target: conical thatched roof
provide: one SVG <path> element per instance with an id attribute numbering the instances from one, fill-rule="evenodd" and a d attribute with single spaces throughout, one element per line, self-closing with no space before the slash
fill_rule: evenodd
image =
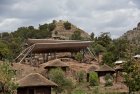
<path id="1" fill-rule="evenodd" d="M 105 64 L 104 65 L 99 68 L 100 69 L 98 69 L 94 71 L 99 72 L 108 71 L 115 72 L 115 70 L 109 66 Z"/>
<path id="2" fill-rule="evenodd" d="M 95 71 L 95 70 L 98 68 L 94 66 L 90 66 L 87 71 L 87 73 Z"/>
<path id="3" fill-rule="evenodd" d="M 55 60 L 48 61 L 48 62 L 43 64 L 44 68 L 53 67 L 68 67 L 68 65 L 64 62 L 59 59 L 55 59 Z"/>
<path id="4" fill-rule="evenodd" d="M 39 86 L 56 86 L 58 85 L 53 82 L 47 79 L 40 74 L 38 73 L 32 73 L 26 76 L 20 80 L 17 81 L 17 82 L 19 85 L 19 87 L 26 87 Z"/>

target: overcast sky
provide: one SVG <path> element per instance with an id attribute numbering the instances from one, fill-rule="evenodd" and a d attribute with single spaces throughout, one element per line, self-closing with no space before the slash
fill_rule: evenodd
<path id="1" fill-rule="evenodd" d="M 98 35 L 102 32 L 110 32 L 112 37 L 114 38 L 118 37 L 128 30 L 131 29 L 136 26 L 139 21 L 140 23 L 140 0 L 0 0 L 0 32 L 4 32 L 6 31 L 10 32 L 15 30 L 19 27 L 32 25 L 36 27 L 40 24 L 44 24 L 46 22 L 50 22 L 55 19 L 56 20 L 67 20 L 89 33 L 93 32 L 97 35 Z"/>

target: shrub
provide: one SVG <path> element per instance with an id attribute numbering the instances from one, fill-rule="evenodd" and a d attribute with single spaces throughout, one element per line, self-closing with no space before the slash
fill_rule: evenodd
<path id="1" fill-rule="evenodd" d="M 75 56 L 75 59 L 80 62 L 82 62 L 83 57 L 82 53 L 78 52 Z"/>
<path id="2" fill-rule="evenodd" d="M 110 74 L 106 74 L 105 78 L 106 84 L 105 82 L 105 86 L 112 86 L 113 84 L 113 78 Z"/>
<path id="3" fill-rule="evenodd" d="M 15 76 L 15 72 L 14 71 L 11 67 L 10 63 L 9 63 L 3 62 L 5 63 L 0 64 L 0 88 L 1 94 L 15 94 L 15 92 L 18 86 L 14 81 Z"/>
<path id="4" fill-rule="evenodd" d="M 71 94 L 86 94 L 86 92 L 80 89 L 81 90 L 76 90 Z"/>
<path id="5" fill-rule="evenodd" d="M 79 82 L 83 82 L 84 81 L 84 77 L 85 75 L 83 71 L 78 71 L 76 74 L 76 78 L 78 81 Z"/>
<path id="6" fill-rule="evenodd" d="M 71 23 L 69 23 L 68 21 L 64 23 L 64 27 L 66 30 L 70 30 L 71 28 Z"/>
<path id="7" fill-rule="evenodd" d="M 99 84 L 98 79 L 98 74 L 95 72 L 91 72 L 89 76 L 89 82 L 91 86 L 97 86 Z"/>
<path id="8" fill-rule="evenodd" d="M 68 94 L 70 92 L 73 87 L 73 82 L 69 79 L 65 77 L 63 70 L 58 68 L 59 69 L 52 69 L 49 73 L 49 78 L 59 86 L 55 88 L 54 87 L 55 92 L 60 93 L 64 91 L 65 90 L 67 90 Z"/>
<path id="9" fill-rule="evenodd" d="M 70 39 L 73 40 L 82 40 L 83 39 L 81 35 L 81 31 L 79 30 L 75 31 L 74 32 L 71 36 Z"/>

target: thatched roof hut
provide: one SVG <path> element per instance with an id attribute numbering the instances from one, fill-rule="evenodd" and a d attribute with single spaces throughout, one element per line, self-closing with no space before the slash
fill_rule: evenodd
<path id="1" fill-rule="evenodd" d="M 100 69 L 95 70 L 98 74 L 99 78 L 101 76 L 105 76 L 107 74 L 111 74 L 112 76 L 115 72 L 115 70 L 109 66 L 105 64 L 103 65 L 99 68 Z"/>
<path id="2" fill-rule="evenodd" d="M 103 65 L 98 69 L 94 71 L 98 72 L 102 72 L 109 71 L 114 72 L 115 70 L 109 66 L 105 64 Z"/>
<path id="3" fill-rule="evenodd" d="M 18 81 L 16 82 L 20 85 L 19 86 L 17 90 L 17 94 L 45 94 L 43 93 L 47 94 L 45 93 L 50 94 L 51 94 L 51 87 L 54 87 L 58 85 L 53 82 L 47 79 L 38 73 L 32 73 L 30 74 Z"/>
<path id="4" fill-rule="evenodd" d="M 55 60 L 48 61 L 45 65 L 45 68 L 50 67 L 68 67 L 68 65 L 64 62 L 59 59 L 55 59 Z"/>
<path id="5" fill-rule="evenodd" d="M 97 67 L 93 66 L 90 66 L 87 71 L 87 73 L 93 72 L 93 71 L 97 70 Z"/>
<path id="6" fill-rule="evenodd" d="M 69 66 L 64 62 L 59 59 L 55 59 L 55 60 L 48 61 L 47 63 L 42 64 L 42 67 L 43 65 L 46 70 L 47 68 L 49 72 L 50 69 L 57 68 L 61 68 L 63 71 L 67 71 L 66 70 Z"/>
<path id="7" fill-rule="evenodd" d="M 17 81 L 17 82 L 19 85 L 19 87 L 24 87 L 37 86 L 57 86 L 55 83 L 47 79 L 40 74 L 38 73 L 32 73 L 26 76 L 20 80 Z"/>

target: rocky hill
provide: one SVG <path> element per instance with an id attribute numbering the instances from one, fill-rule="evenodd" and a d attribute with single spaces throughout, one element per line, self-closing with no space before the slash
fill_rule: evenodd
<path id="1" fill-rule="evenodd" d="M 131 42 L 131 43 L 140 45 L 140 23 L 138 23 L 137 27 L 133 28 L 133 30 L 130 30 L 123 34 L 125 35 L 121 36 L 121 38 L 124 38 Z"/>
<path id="2" fill-rule="evenodd" d="M 55 26 L 56 26 L 52 32 L 52 37 L 59 37 L 63 39 L 70 39 L 71 35 L 76 31 L 80 31 L 81 32 L 81 36 L 86 39 L 87 38 L 91 37 L 89 35 L 89 34 L 77 27 L 71 23 L 70 24 L 70 28 L 68 29 L 65 28 L 64 24 L 67 23 L 67 21 L 58 20 L 60 21 L 55 21 Z M 70 22 L 68 22 L 68 23 L 69 23 Z"/>

